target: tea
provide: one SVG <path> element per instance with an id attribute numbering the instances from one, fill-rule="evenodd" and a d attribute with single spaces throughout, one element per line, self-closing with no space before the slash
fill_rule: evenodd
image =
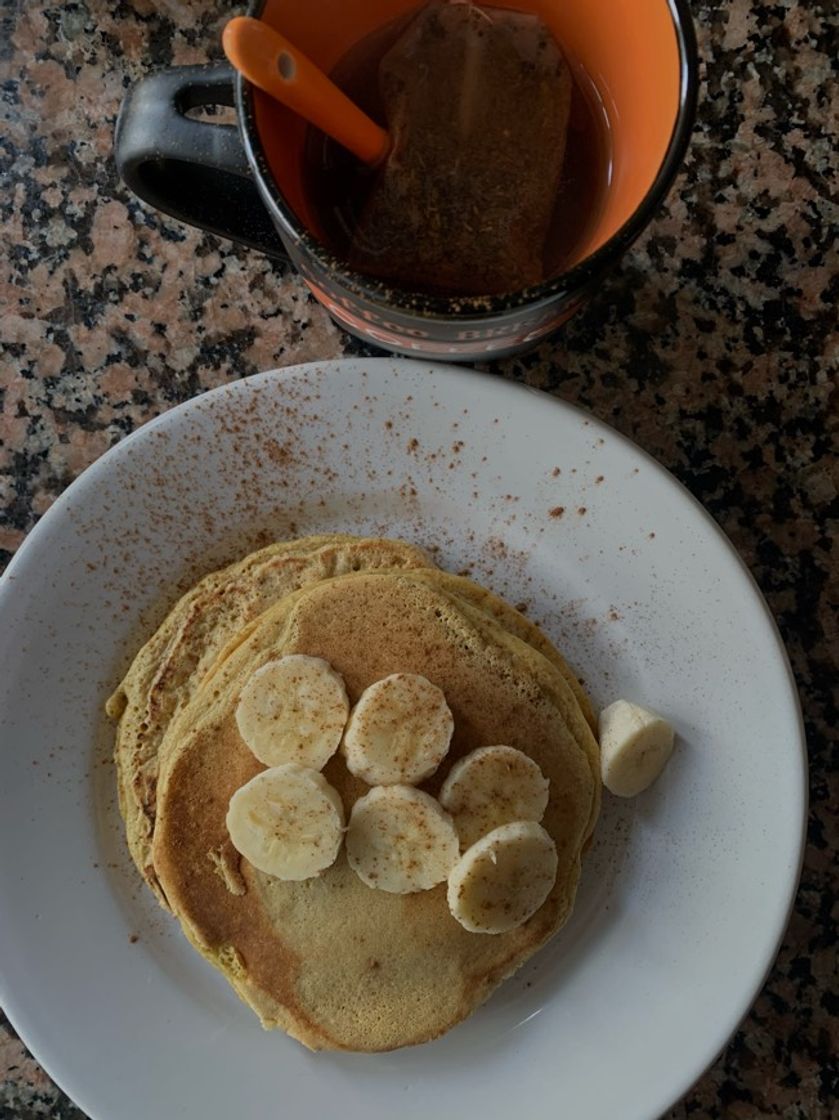
<path id="1" fill-rule="evenodd" d="M 468 294 L 476 289 L 489 295 L 524 288 L 542 281 L 542 253 L 562 168 L 571 96 L 570 72 L 552 36 L 536 15 L 482 8 L 473 3 L 436 0 L 421 11 L 380 63 L 379 80 L 391 146 L 362 210 L 350 247 L 349 264 L 365 274 Z"/>
<path id="2" fill-rule="evenodd" d="M 305 159 L 306 187 L 330 247 L 360 271 L 386 278 L 405 288 L 445 294 L 489 294 L 527 286 L 562 270 L 585 240 L 603 205 L 609 174 L 608 130 L 591 84 L 578 66 L 570 70 L 545 27 L 535 17 L 462 3 L 434 3 L 393 23 L 357 44 L 334 69 L 332 79 L 371 116 L 388 125 L 395 139 L 392 160 L 384 169 L 367 169 L 337 144 L 310 128 Z"/>

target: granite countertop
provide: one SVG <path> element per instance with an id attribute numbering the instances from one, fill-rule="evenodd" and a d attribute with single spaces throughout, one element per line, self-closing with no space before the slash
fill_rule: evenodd
<path id="1" fill-rule="evenodd" d="M 760 997 L 725 1052 L 671 1115 L 672 1120 L 765 1117 L 822 1120 L 836 1114 L 839 1007 L 835 985 L 837 892 L 836 660 L 839 649 L 839 395 L 837 391 L 837 84 L 827 84 L 836 55 L 825 3 L 803 0 L 695 0 L 703 77 L 699 122 L 686 165 L 665 206 L 604 291 L 556 337 L 525 357 L 489 366 L 496 372 L 581 404 L 635 440 L 680 478 L 716 517 L 754 574 L 781 626 L 801 693 L 812 769 L 810 825 L 801 889 L 780 956 Z M 178 224 L 143 206 L 118 183 L 111 157 L 113 126 L 124 88 L 150 69 L 219 57 L 219 32 L 232 7 L 217 0 L 82 0 L 57 4 L 8 0 L 0 11 L 1 126 L 0 131 L 0 353 L 0 559 L 6 561 L 57 496 L 88 464 L 147 419 L 206 389 L 269 367 L 349 354 L 374 354 L 336 328 L 290 269 Z M 39 1068 L 0 1013 L 0 1120 L 82 1117 Z"/>

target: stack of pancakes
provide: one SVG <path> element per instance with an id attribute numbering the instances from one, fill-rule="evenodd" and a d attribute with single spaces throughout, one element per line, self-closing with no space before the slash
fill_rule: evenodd
<path id="1" fill-rule="evenodd" d="M 600 796 L 599 762 L 590 705 L 572 670 L 536 626 L 476 583 L 436 569 L 422 551 L 406 543 L 332 535 L 274 545 L 206 578 L 181 600 L 139 654 L 107 708 L 119 722 L 116 749 L 120 802 L 132 859 L 163 905 L 174 911 L 191 943 L 221 971 L 267 1027 L 280 1027 L 312 1049 L 386 1050 L 435 1038 L 463 1019 L 564 924 L 574 903 L 582 854 L 596 823 Z M 466 932 L 448 912 L 445 883 L 421 894 L 397 895 L 369 889 L 349 867 L 344 853 L 318 878 L 286 883 L 255 870 L 231 845 L 224 820 L 231 795 L 263 768 L 239 736 L 234 713 L 244 684 L 266 662 L 295 652 L 323 658 L 343 676 L 352 704 L 369 684 L 393 673 L 418 673 L 442 688 L 455 719 L 451 749 L 439 772 L 421 787 L 434 795 L 454 761 L 477 747 L 505 743 L 531 755 L 551 784 L 544 826 L 556 844 L 560 870 L 545 905 L 523 925 L 500 936 Z M 339 753 L 323 772 L 343 798 L 346 814 L 368 787 L 351 775 Z"/>

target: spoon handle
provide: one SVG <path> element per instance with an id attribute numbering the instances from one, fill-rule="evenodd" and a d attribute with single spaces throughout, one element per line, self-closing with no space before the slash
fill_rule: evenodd
<path id="1" fill-rule="evenodd" d="M 352 152 L 365 163 L 373 165 L 385 158 L 389 144 L 388 134 L 359 108 L 310 60 L 279 33 L 263 21 L 248 17 L 235 17 L 226 24 L 222 38 L 223 49 L 230 62 L 249 81 L 269 95 L 306 119 Z"/>

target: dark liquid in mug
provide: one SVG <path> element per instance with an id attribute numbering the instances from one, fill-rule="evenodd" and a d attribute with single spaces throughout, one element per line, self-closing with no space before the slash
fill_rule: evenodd
<path id="1" fill-rule="evenodd" d="M 608 119 L 595 85 L 583 68 L 565 52 L 572 73 L 573 87 L 567 141 L 561 180 L 543 253 L 545 279 L 555 276 L 568 268 L 597 225 L 603 211 L 611 175 L 611 140 Z M 335 255 L 346 257 L 361 212 L 377 173 L 317 128 L 308 127 L 304 154 L 303 183 L 319 220 L 323 236 Z M 378 80 L 379 64 L 417 13 L 412 11 L 370 34 L 353 46 L 331 71 L 331 79 L 375 121 L 387 125 Z M 393 277 L 403 288 L 417 290 L 409 275 Z"/>

